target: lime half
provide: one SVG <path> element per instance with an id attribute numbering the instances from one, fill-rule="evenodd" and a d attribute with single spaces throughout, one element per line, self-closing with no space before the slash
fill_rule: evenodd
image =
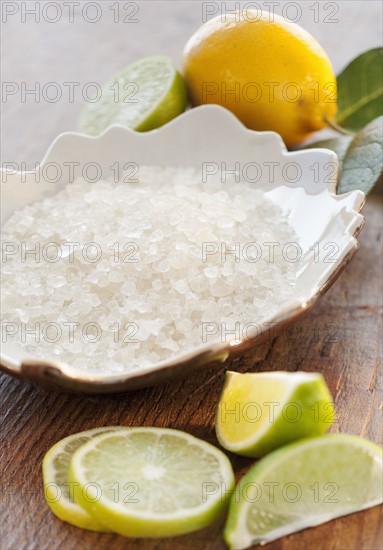
<path id="1" fill-rule="evenodd" d="M 224 535 L 225 540 L 231 550 L 240 550 L 259 543 L 264 544 L 297 531 L 326 522 L 332 519 L 377 505 L 382 502 L 382 448 L 362 438 L 354 436 L 336 434 L 304 439 L 281 448 L 262 459 L 241 479 L 231 500 Z"/>
<path id="2" fill-rule="evenodd" d="M 79 125 L 80 131 L 92 135 L 98 135 L 111 125 L 118 124 L 137 131 L 148 131 L 159 127 L 173 119 L 185 110 L 187 99 L 185 84 L 182 77 L 178 72 L 172 60 L 165 56 L 153 56 L 141 59 L 118 72 L 103 87 L 98 96 L 88 102 L 81 116 Z"/>
<path id="3" fill-rule="evenodd" d="M 71 461 L 69 480 L 75 483 L 75 500 L 93 516 L 112 530 L 125 536 L 144 537 L 161 537 L 178 535 L 196 530 L 209 524 L 224 510 L 226 503 L 226 492 L 234 488 L 234 475 L 228 458 L 217 448 L 186 433 L 171 429 L 149 428 L 129 428 L 111 433 L 104 434 L 87 442 L 76 451 Z"/>
<path id="4" fill-rule="evenodd" d="M 95 520 L 82 508 L 74 502 L 71 486 L 67 483 L 69 467 L 73 453 L 83 444 L 93 437 L 109 431 L 119 429 L 114 427 L 104 427 L 86 431 L 69 436 L 55 444 L 46 454 L 43 461 L 43 476 L 45 497 L 48 505 L 53 513 L 62 520 L 79 527 L 97 531 L 109 531 Z"/>
<path id="5" fill-rule="evenodd" d="M 259 457 L 285 444 L 297 439 L 323 434 L 331 425 L 334 419 L 334 408 L 330 392 L 322 375 L 317 373 L 295 372 L 238 373 L 228 371 L 226 375 L 226 380 L 217 409 L 216 418 L 216 432 L 219 442 L 225 449 L 244 456 Z"/>

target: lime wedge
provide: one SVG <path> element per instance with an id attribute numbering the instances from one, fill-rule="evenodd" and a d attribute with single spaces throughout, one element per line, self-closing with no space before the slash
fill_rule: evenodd
<path id="1" fill-rule="evenodd" d="M 103 87 L 99 99 L 88 103 L 82 113 L 79 125 L 80 131 L 92 135 L 98 135 L 111 125 L 116 124 L 141 132 L 157 128 L 168 122 L 183 112 L 186 106 L 187 98 L 185 85 L 172 60 L 165 56 L 153 56 L 141 59 L 118 72 Z"/>
<path id="2" fill-rule="evenodd" d="M 55 444 L 46 454 L 43 461 L 43 476 L 45 497 L 48 505 L 53 513 L 62 520 L 79 527 L 97 531 L 109 531 L 98 522 L 91 517 L 84 509 L 74 502 L 73 495 L 67 482 L 70 463 L 73 453 L 84 443 L 93 437 L 120 428 L 110 427 L 98 428 L 86 431 L 69 436 Z"/>
<path id="3" fill-rule="evenodd" d="M 234 488 L 234 475 L 228 458 L 217 448 L 186 433 L 171 429 L 149 428 L 131 428 L 102 435 L 87 442 L 76 451 L 71 461 L 69 480 L 78 484 L 75 489 L 75 500 L 93 516 L 112 530 L 125 536 L 144 537 L 161 537 L 179 535 L 204 527 L 215 519 L 224 510 L 226 503 L 225 492 Z"/>
<path id="4" fill-rule="evenodd" d="M 315 373 L 295 372 L 237 373 L 228 371 L 225 383 L 216 412 L 216 434 L 220 443 L 225 449 L 244 456 L 260 457 L 280 446 L 299 438 L 323 434 L 333 423 L 334 409 L 330 392 L 322 375 Z"/>
<path id="5" fill-rule="evenodd" d="M 261 460 L 241 479 L 231 500 L 224 535 L 225 540 L 230 549 L 235 550 L 245 549 L 254 544 L 264 544 L 305 528 L 321 524 L 335 518 L 374 506 L 382 502 L 382 448 L 362 438 L 354 436 L 335 434 L 306 439 L 293 443 L 275 451 Z"/>

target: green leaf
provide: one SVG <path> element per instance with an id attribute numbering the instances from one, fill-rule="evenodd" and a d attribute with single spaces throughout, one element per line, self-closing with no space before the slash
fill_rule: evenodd
<path id="1" fill-rule="evenodd" d="M 316 142 L 310 145 L 308 148 L 325 148 L 329 149 L 333 151 L 337 154 L 340 164 L 340 169 L 342 169 L 343 160 L 352 141 L 354 137 L 350 136 L 345 136 L 343 135 L 337 138 L 329 139 Z"/>
<path id="2" fill-rule="evenodd" d="M 381 176 L 383 171 L 383 137 L 382 133 L 383 125 L 383 116 L 381 116 L 371 122 L 353 138 L 350 136 L 341 136 L 337 138 L 320 141 L 310 145 L 309 148 L 328 148 L 335 152 L 338 156 L 340 163 L 340 177 L 337 192 L 339 194 L 358 189 L 366 193 L 370 192 Z"/>
<path id="3" fill-rule="evenodd" d="M 356 189 L 360 189 L 366 193 L 370 192 L 381 175 L 383 170 L 383 116 L 380 117 L 369 123 L 363 130 L 358 133 L 352 141 L 343 160 L 343 162 L 339 185 L 337 190 L 338 194 L 347 192 Z"/>
<path id="4" fill-rule="evenodd" d="M 357 131 L 361 129 L 372 120 L 383 114 L 383 86 L 382 71 L 383 48 L 374 48 L 360 55 L 349 64 L 337 78 L 338 90 L 338 111 L 336 122 L 340 125 L 350 130 Z"/>

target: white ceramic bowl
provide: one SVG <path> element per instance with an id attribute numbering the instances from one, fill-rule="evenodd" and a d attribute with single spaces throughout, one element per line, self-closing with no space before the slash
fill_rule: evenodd
<path id="1" fill-rule="evenodd" d="M 74 133 L 64 133 L 54 141 L 36 172 L 10 174 L 2 172 L 1 184 L 2 200 L 1 215 L 3 224 L 13 211 L 56 191 L 68 182 L 68 162 L 72 163 L 73 176 L 81 175 L 84 166 L 96 160 L 102 169 L 103 177 L 110 177 L 110 167 L 116 162 L 121 166 L 128 162 L 150 165 L 169 166 L 200 166 L 204 162 L 217 163 L 230 170 L 237 164 L 241 169 L 250 163 L 256 163 L 262 177 L 254 184 L 265 190 L 268 197 L 282 208 L 298 236 L 303 253 L 302 268 L 299 272 L 294 294 L 269 321 L 276 329 L 306 311 L 330 287 L 357 249 L 357 236 L 363 224 L 363 216 L 359 213 L 364 202 L 364 193 L 357 191 L 337 196 L 338 159 L 333 152 L 323 149 L 313 149 L 288 153 L 280 136 L 271 132 L 256 132 L 248 130 L 229 111 L 217 106 L 209 105 L 190 110 L 160 129 L 145 133 L 137 133 L 115 125 L 96 138 Z M 116 375 L 91 374 L 54 361 L 41 361 L 27 355 L 22 349 L 3 341 L 1 359 L 1 369 L 11 375 L 32 380 L 47 387 L 96 393 L 127 390 L 159 383 L 179 375 L 187 375 L 192 369 L 216 361 L 224 361 L 231 353 L 238 353 L 258 344 L 267 338 L 269 328 L 264 324 L 265 329 L 247 333 L 247 338 L 240 341 L 202 345 L 192 351 L 149 367 Z M 322 251 L 320 261 L 315 255 L 315 249 Z M 252 179 L 258 169 L 252 164 Z"/>

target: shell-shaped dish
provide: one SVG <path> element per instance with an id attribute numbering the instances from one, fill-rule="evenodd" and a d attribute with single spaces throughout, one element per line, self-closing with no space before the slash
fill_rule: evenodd
<path id="1" fill-rule="evenodd" d="M 209 105 L 190 110 L 159 129 L 145 133 L 137 133 L 118 126 L 111 127 L 96 138 L 74 133 L 63 133 L 53 142 L 36 172 L 2 172 L 1 183 L 2 204 L 1 211 L 3 224 L 16 209 L 56 192 L 68 182 L 68 162 L 73 169 L 72 178 L 81 175 L 84 166 L 96 160 L 106 178 L 113 163 L 125 164 L 131 161 L 143 165 L 176 166 L 199 166 L 206 161 L 227 167 L 244 167 L 250 163 L 259 167 L 262 177 L 254 184 L 263 189 L 269 198 L 283 209 L 298 236 L 303 253 L 303 263 L 298 275 L 294 294 L 267 323 L 263 323 L 264 329 L 251 331 L 241 340 L 201 345 L 193 350 L 145 368 L 114 375 L 88 373 L 54 361 L 43 361 L 28 357 L 22 349 L 2 341 L 1 370 L 10 375 L 31 380 L 45 387 L 69 391 L 95 393 L 117 392 L 162 383 L 176 376 L 188 376 L 192 370 L 214 362 L 222 362 L 231 354 L 240 353 L 265 340 L 272 325 L 274 331 L 309 309 L 334 282 L 350 260 L 357 248 L 357 236 L 363 224 L 363 217 L 360 212 L 364 202 L 364 195 L 360 190 L 337 196 L 338 162 L 335 153 L 324 149 L 311 149 L 288 153 L 280 136 L 271 132 L 256 132 L 246 129 L 229 111 L 217 106 Z M 332 242 L 336 250 L 336 261 L 319 261 L 309 251 Z M 59 166 L 54 185 L 51 174 L 46 181 L 47 166 Z"/>

